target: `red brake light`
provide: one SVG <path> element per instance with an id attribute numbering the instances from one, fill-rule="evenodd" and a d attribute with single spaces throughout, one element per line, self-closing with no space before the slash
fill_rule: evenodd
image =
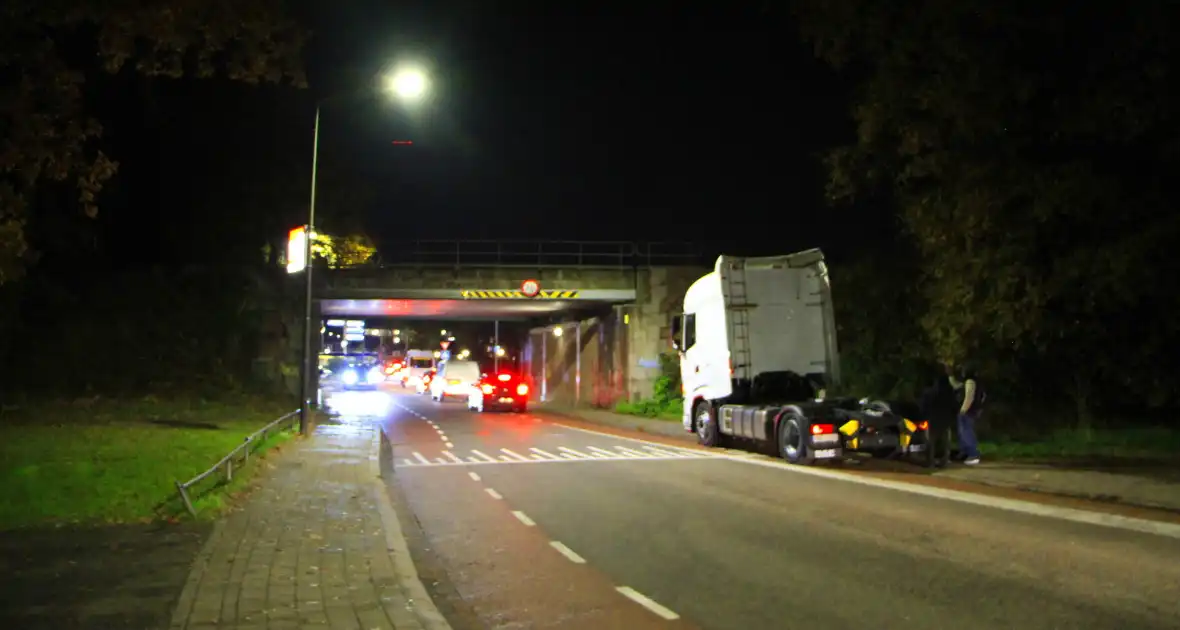
<path id="1" fill-rule="evenodd" d="M 493 385 L 485 384 L 480 387 L 484 395 L 489 395 L 493 394 L 494 390 Z"/>
<path id="2" fill-rule="evenodd" d="M 835 426 L 832 424 L 813 424 L 811 427 L 811 435 L 817 435 L 830 434 L 835 433 Z"/>
<path id="3" fill-rule="evenodd" d="M 918 431 L 919 430 L 923 430 L 921 431 L 927 430 L 929 429 L 929 425 L 928 421 L 922 421 L 917 424 Z"/>
<path id="4" fill-rule="evenodd" d="M 502 373 L 497 376 L 498 380 L 502 382 L 506 382 L 511 380 L 512 376 L 509 374 L 504 374 Z"/>
<path id="5" fill-rule="evenodd" d="M 522 383 L 517 387 L 516 391 L 518 396 L 524 396 L 528 394 L 529 389 L 527 385 Z"/>

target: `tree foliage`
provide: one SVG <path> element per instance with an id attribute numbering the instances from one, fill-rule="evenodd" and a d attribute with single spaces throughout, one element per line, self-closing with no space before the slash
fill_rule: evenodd
<path id="1" fill-rule="evenodd" d="M 20 276 L 31 255 L 24 233 L 28 213 L 37 194 L 49 185 L 72 187 L 82 212 L 93 218 L 98 212 L 97 197 L 104 183 L 114 175 L 119 164 L 101 151 L 98 141 L 104 128 L 87 110 L 84 89 L 95 73 L 131 71 L 154 77 L 209 76 L 220 74 L 239 81 L 305 83 L 299 54 L 307 37 L 286 14 L 282 0 L 171 0 L 151 3 L 134 0 L 9 0 L 0 9 L 0 74 L 8 85 L 0 98 L 0 284 Z"/>
<path id="2" fill-rule="evenodd" d="M 1178 267 L 1172 248 L 1180 232 L 1174 188 L 1168 182 L 1180 162 L 1180 128 L 1173 120 L 1178 104 L 1172 84 L 1180 63 L 1174 36 L 1178 16 L 1167 2 L 1078 4 L 975 0 L 885 3 L 868 0 L 803 0 L 796 5 L 803 31 L 823 59 L 862 80 L 853 115 L 858 130 L 855 142 L 828 155 L 829 193 L 835 202 L 870 194 L 890 196 L 922 260 L 921 290 L 927 308 L 919 320 L 936 356 L 987 361 L 997 370 L 1018 361 L 1040 370 L 1042 383 L 1064 388 L 1082 416 L 1096 382 L 1106 379 L 1161 402 L 1174 379 L 1162 376 L 1153 362 L 1175 363 L 1162 348 L 1180 340 L 1173 318 L 1161 315 L 1180 305 L 1168 287 Z"/>
<path id="3" fill-rule="evenodd" d="M 313 234 L 312 245 L 312 256 L 321 260 L 330 268 L 337 268 L 359 266 L 369 262 L 376 254 L 376 247 L 367 236 L 358 234 L 339 236 L 334 236 L 323 233 L 317 232 Z"/>

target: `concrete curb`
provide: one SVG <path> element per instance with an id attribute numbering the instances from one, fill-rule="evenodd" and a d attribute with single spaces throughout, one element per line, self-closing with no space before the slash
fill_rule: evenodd
<path id="1" fill-rule="evenodd" d="M 196 598 L 196 594 L 204 575 L 213 551 L 223 535 L 224 527 L 224 518 L 219 518 L 213 523 L 213 528 L 194 560 L 184 586 L 174 608 L 170 625 L 171 630 L 181 630 L 187 627 L 189 618 Z"/>
<path id="2" fill-rule="evenodd" d="M 386 491 L 380 469 L 380 453 L 381 437 L 379 429 L 374 431 L 369 458 L 369 468 L 372 475 L 372 488 L 377 497 L 377 504 L 388 550 L 400 583 L 409 606 L 417 617 L 421 627 L 426 630 L 451 630 L 450 624 L 440 612 L 421 580 L 407 545 L 396 510 Z"/>
<path id="3" fill-rule="evenodd" d="M 696 443 L 695 435 L 685 432 L 681 424 L 677 422 L 656 420 L 639 416 L 632 416 L 601 410 L 581 410 L 574 408 L 550 407 L 538 405 L 535 411 L 539 413 L 552 415 L 557 417 L 585 422 L 598 425 L 630 430 L 648 434 L 672 438 L 688 442 Z"/>

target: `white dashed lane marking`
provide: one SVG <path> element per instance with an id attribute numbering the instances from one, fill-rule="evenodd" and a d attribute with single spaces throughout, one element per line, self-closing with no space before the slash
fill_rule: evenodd
<path id="1" fill-rule="evenodd" d="M 448 450 L 441 451 L 443 456 L 432 460 L 416 451 L 411 453 L 412 458 L 402 458 L 401 465 L 409 467 L 438 466 L 462 466 L 503 464 L 507 465 L 588 461 L 633 461 L 637 460 L 662 461 L 692 459 L 725 459 L 724 455 L 692 450 L 684 450 L 674 447 L 660 447 L 644 446 L 638 449 L 616 445 L 611 447 L 587 447 L 582 450 L 566 447 L 557 447 L 556 452 L 533 447 L 528 449 L 528 455 L 502 447 L 496 456 L 473 448 L 467 455 L 458 455 L 449 449 L 454 445 L 447 443 Z"/>

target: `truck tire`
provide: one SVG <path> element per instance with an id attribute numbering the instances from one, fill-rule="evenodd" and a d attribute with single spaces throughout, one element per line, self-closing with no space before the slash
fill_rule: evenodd
<path id="1" fill-rule="evenodd" d="M 806 434 L 803 429 L 803 423 L 796 415 L 787 415 L 780 421 L 777 439 L 779 453 L 788 463 L 800 465 L 809 465 L 814 462 L 814 457 L 810 452 L 805 442 Z"/>
<path id="2" fill-rule="evenodd" d="M 699 443 L 704 446 L 713 447 L 721 446 L 721 436 L 712 405 L 705 401 L 698 401 L 693 408 L 693 418 L 694 428 L 697 434 Z"/>

